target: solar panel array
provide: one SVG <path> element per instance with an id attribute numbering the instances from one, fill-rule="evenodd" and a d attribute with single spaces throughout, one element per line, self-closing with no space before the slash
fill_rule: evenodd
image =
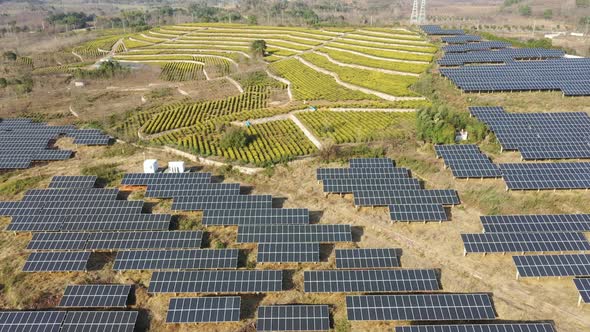
<path id="1" fill-rule="evenodd" d="M 238 296 L 230 297 L 208 297 L 186 298 L 172 298 L 170 301 L 166 321 L 168 323 L 193 323 L 216 322 L 236 322 L 240 320 L 240 308 L 241 298 Z"/>
<path id="2" fill-rule="evenodd" d="M 400 326 L 395 328 L 395 332 L 557 332 L 551 323 L 503 323 L 501 324 L 476 324 L 454 325 L 430 325 L 408 326 Z"/>
<path id="3" fill-rule="evenodd" d="M 577 159 L 590 158 L 590 138 L 587 133 L 590 128 L 590 117 L 586 112 L 528 113 L 508 113 L 501 107 L 469 107 L 471 114 L 483 122 L 493 131 L 504 150 L 520 150 L 523 160 L 564 159 Z M 580 165 L 586 169 L 590 167 Z"/>
<path id="4" fill-rule="evenodd" d="M 346 296 L 346 303 L 348 320 L 355 321 L 446 321 L 493 320 L 496 316 L 489 295 L 485 294 L 428 294 L 426 295 L 374 295 Z"/>
<path id="5" fill-rule="evenodd" d="M 521 256 L 512 256 L 517 269 L 518 277 L 590 277 L 590 254 L 566 254 L 564 255 L 543 255 Z"/>
<path id="6" fill-rule="evenodd" d="M 258 331 L 326 331 L 330 329 L 329 307 L 326 305 L 277 305 L 273 306 L 260 306 L 258 309 L 258 317 L 256 327 Z"/>
<path id="7" fill-rule="evenodd" d="M 590 81 L 586 78 L 590 77 L 590 58 L 558 58 L 540 61 L 512 61 L 502 65 L 473 65 L 454 68 L 440 68 L 441 75 L 450 79 L 457 87 L 465 92 L 506 92 L 529 91 L 560 91 L 566 96 L 585 96 L 590 95 Z"/>
<path id="8" fill-rule="evenodd" d="M 574 278 L 574 283 L 580 295 L 580 300 L 585 303 L 590 303 L 590 278 Z"/>
<path id="9" fill-rule="evenodd" d="M 461 234 L 466 253 L 490 253 L 523 252 L 557 252 L 580 251 L 590 250 L 590 243 L 582 233 L 573 233 L 495 233 L 473 234 Z"/>
<path id="10" fill-rule="evenodd" d="M 469 35 L 465 34 L 465 35 L 450 36 L 444 37 L 441 38 L 441 41 L 448 44 L 470 44 L 474 42 L 478 42 L 481 41 L 481 37 L 476 35 Z"/>
<path id="11" fill-rule="evenodd" d="M 470 64 L 495 63 L 510 63 L 523 60 L 538 60 L 562 58 L 565 54 L 565 52 L 561 50 L 557 50 L 538 48 L 502 48 L 504 49 L 492 50 L 485 50 L 462 53 L 447 53 L 440 59 L 436 62 L 441 66 L 462 66 Z M 446 68 L 441 68 L 442 70 Z"/>
<path id="12" fill-rule="evenodd" d="M 480 219 L 485 233 L 519 233 L 572 232 L 590 232 L 590 214 L 558 214 L 554 215 L 509 215 L 487 216 L 481 216 Z"/>
<path id="13" fill-rule="evenodd" d="M 436 270 L 402 269 L 404 270 L 322 270 L 304 271 L 304 291 L 310 293 L 364 292 L 371 293 L 406 292 L 431 291 L 440 290 Z"/>
<path id="14" fill-rule="evenodd" d="M 479 149 L 476 145 L 470 144 L 458 144 L 454 145 L 435 145 L 435 151 L 438 157 L 443 158 L 445 166 L 450 168 L 454 177 L 459 178 L 498 178 L 502 176 L 500 169 L 484 154 Z"/>
<path id="15" fill-rule="evenodd" d="M 463 35 L 466 33 L 462 30 L 458 29 L 444 29 L 438 25 L 421 25 L 420 28 L 422 31 L 428 35 Z"/>
<path id="16" fill-rule="evenodd" d="M 250 209 L 269 209 L 273 207 L 272 199 L 272 195 L 235 195 L 231 196 L 187 196 L 174 198 L 171 209 L 177 211 L 195 211 L 218 210 L 231 209 L 229 210 Z"/>
<path id="17" fill-rule="evenodd" d="M 456 191 L 452 190 L 426 190 L 421 188 L 419 180 L 410 177 L 410 173 L 408 169 L 395 167 L 395 162 L 388 158 L 352 158 L 350 162 L 350 168 L 317 168 L 317 179 L 323 182 L 324 193 L 352 193 L 354 197 L 354 203 L 356 207 L 371 206 L 388 206 L 390 210 L 390 216 L 393 221 L 444 221 L 449 220 L 443 205 L 455 205 L 460 203 Z"/>
<path id="18" fill-rule="evenodd" d="M 87 308 L 94 307 L 98 308 L 117 307 L 126 307 L 132 286 L 130 285 L 115 285 L 97 284 L 93 285 L 68 285 L 58 307 L 83 308 Z"/>
<path id="19" fill-rule="evenodd" d="M 202 224 L 207 226 L 214 225 L 260 225 L 283 224 L 309 224 L 309 213 L 308 209 L 299 208 L 295 209 L 273 208 L 267 209 L 233 209 L 211 210 L 205 210 L 203 216 Z"/>
<path id="20" fill-rule="evenodd" d="M 257 262 L 262 263 L 274 263 L 305 262 L 320 262 L 320 245 L 317 243 L 258 243 Z"/>
<path id="21" fill-rule="evenodd" d="M 48 188 L 60 189 L 75 188 L 93 188 L 95 185 L 98 176 L 53 176 Z"/>
<path id="22" fill-rule="evenodd" d="M 130 332 L 134 330 L 137 319 L 138 313 L 134 311 L 59 311 L 0 311 L 0 331 L 26 331 L 31 332 L 35 331 L 52 332 L 95 331 Z"/>
<path id="23" fill-rule="evenodd" d="M 78 233 L 74 232 L 68 233 L 34 233 L 32 239 L 26 249 L 37 251 L 48 250 L 87 250 L 91 251 L 102 250 L 123 250 L 146 249 L 169 249 L 192 248 L 200 248 L 203 234 L 202 231 L 164 231 L 160 232 L 138 232 L 88 233 Z"/>
<path id="24" fill-rule="evenodd" d="M 491 50 L 496 49 L 501 49 L 510 47 L 511 45 L 510 43 L 498 41 L 485 41 L 481 42 L 473 42 L 461 44 L 448 45 L 443 47 L 442 50 L 446 53 L 463 53 L 475 51 Z"/>
<path id="25" fill-rule="evenodd" d="M 297 225 L 286 224 L 284 225 L 242 225 L 238 227 L 238 234 L 237 243 L 323 243 L 346 242 L 352 242 L 352 234 L 350 225 L 342 225 L 338 224 L 332 225 L 325 224 Z"/>
<path id="26" fill-rule="evenodd" d="M 22 270 L 24 272 L 59 272 L 82 271 L 86 271 L 88 261 L 90 258 L 90 252 L 78 251 L 70 251 L 66 252 L 62 251 L 56 251 L 54 252 L 34 252 L 29 255 Z"/>
<path id="27" fill-rule="evenodd" d="M 590 188 L 590 163 L 584 163 L 564 162 L 560 163 L 498 164 L 501 170 L 508 189 L 513 190 L 544 190 L 567 189 L 586 189 Z"/>
<path id="28" fill-rule="evenodd" d="M 111 138 L 94 129 L 78 129 L 73 126 L 49 126 L 44 123 L 34 122 L 30 119 L 15 118 L 17 119 L 0 119 L 0 149 L 2 152 L 0 159 L 0 169 L 20 169 L 29 168 L 33 162 L 44 161 L 64 160 L 68 159 L 72 156 L 73 152 L 68 150 L 59 150 L 51 147 L 52 142 L 63 135 L 74 138 L 74 144 L 91 145 L 108 145 Z"/>
<path id="29" fill-rule="evenodd" d="M 362 249 L 336 249 L 336 268 L 341 269 L 353 269 L 376 268 L 385 268 L 400 267 L 400 250 L 389 248 L 364 248 Z"/>
<path id="30" fill-rule="evenodd" d="M 148 290 L 151 293 L 250 293 L 277 292 L 283 290 L 283 271 L 279 270 L 237 270 L 233 271 L 187 271 L 165 272 L 154 272 L 151 279 Z"/>

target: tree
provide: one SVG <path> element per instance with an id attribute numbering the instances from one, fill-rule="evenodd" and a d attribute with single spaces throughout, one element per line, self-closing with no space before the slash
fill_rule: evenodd
<path id="1" fill-rule="evenodd" d="M 247 133 L 245 129 L 238 127 L 232 127 L 226 130 L 220 141 L 220 147 L 224 149 L 236 148 L 240 148 L 244 147 L 248 144 L 249 138 Z"/>
<path id="2" fill-rule="evenodd" d="M 519 6 L 519 13 L 523 16 L 531 16 L 532 14 L 532 10 L 530 6 L 529 5 Z"/>
<path id="3" fill-rule="evenodd" d="M 4 78 L 0 78 L 0 88 L 6 88 L 8 84 L 7 80 Z"/>
<path id="4" fill-rule="evenodd" d="M 7 60 L 14 61 L 16 61 L 17 57 L 17 54 L 15 52 L 9 51 L 7 51 L 3 53 L 3 57 Z"/>
<path id="5" fill-rule="evenodd" d="M 257 16 L 253 15 L 249 15 L 248 18 L 248 24 L 251 25 L 257 25 L 258 23 Z"/>
<path id="6" fill-rule="evenodd" d="M 553 11 L 550 9 L 546 9 L 543 13 L 543 17 L 546 19 L 551 19 L 553 15 Z"/>
<path id="7" fill-rule="evenodd" d="M 267 46 L 265 41 L 263 40 L 254 40 L 251 45 L 250 49 L 252 53 L 255 57 L 262 57 L 266 54 L 266 50 Z"/>

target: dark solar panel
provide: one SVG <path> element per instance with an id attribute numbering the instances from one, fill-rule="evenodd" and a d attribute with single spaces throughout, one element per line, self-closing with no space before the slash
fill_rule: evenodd
<path id="1" fill-rule="evenodd" d="M 36 216 L 21 216 L 13 217 L 11 223 L 7 228 L 7 230 L 18 232 L 60 231 L 65 232 L 78 232 L 82 231 L 86 232 L 103 231 L 124 231 L 128 230 L 145 231 L 168 230 L 171 222 L 171 215 L 157 214 L 98 214 L 94 215 L 80 215 Z"/>
<path id="2" fill-rule="evenodd" d="M 415 189 L 420 189 L 420 182 L 418 179 L 408 178 L 376 178 L 372 179 L 329 179 L 323 180 L 323 191 L 326 193 L 351 193 L 355 191 L 372 190 L 392 190 Z"/>
<path id="3" fill-rule="evenodd" d="M 491 320 L 496 317 L 489 295 L 485 294 L 429 294 L 427 295 L 375 295 L 347 296 L 346 301 L 348 320 L 353 321 L 422 321 Z"/>
<path id="4" fill-rule="evenodd" d="M 557 232 L 590 232 L 590 214 L 557 214 L 555 215 L 514 215 L 482 216 L 480 217 L 485 233 L 533 233 L 538 232 L 542 233 Z"/>
<path id="5" fill-rule="evenodd" d="M 282 224 L 309 224 L 309 213 L 308 209 L 287 209 L 277 208 L 275 209 L 258 209 L 236 210 L 225 209 L 221 210 L 208 210 L 204 211 L 202 221 L 203 225 L 259 225 Z"/>
<path id="6" fill-rule="evenodd" d="M 378 206 L 401 205 L 431 204 L 446 205 L 456 205 L 460 203 L 459 199 L 455 190 L 445 190 L 436 189 L 432 190 L 402 190 L 380 191 L 354 191 L 354 204 L 357 206 Z"/>
<path id="7" fill-rule="evenodd" d="M 194 250 L 163 250 L 129 251 L 122 251 L 118 253 L 115 259 L 113 270 L 171 270 L 194 269 L 233 269 L 237 268 L 238 262 L 238 249 L 196 249 Z"/>
<path id="8" fill-rule="evenodd" d="M 326 305 L 277 305 L 273 306 L 261 306 L 258 308 L 257 331 L 326 331 L 330 329 L 329 307 Z"/>
<path id="9" fill-rule="evenodd" d="M 221 196 L 228 195 L 234 196 L 240 194 L 240 185 L 237 183 L 205 183 L 203 184 L 199 183 L 195 184 L 191 183 L 186 184 L 182 184 L 150 185 L 146 191 L 145 197 L 158 198 L 172 198 L 185 196 L 212 195 L 217 195 Z"/>
<path id="10" fill-rule="evenodd" d="M 248 293 L 277 292 L 283 290 L 282 283 L 283 278 L 281 270 L 241 270 L 237 271 L 188 271 L 166 272 L 153 272 L 148 291 L 151 293 Z"/>
<path id="11" fill-rule="evenodd" d="M 165 185 L 169 185 L 193 183 L 195 184 L 202 183 L 209 183 L 211 180 L 211 173 L 128 173 L 124 175 L 121 185 L 136 186 Z"/>
<path id="12" fill-rule="evenodd" d="M 87 263 L 90 257 L 90 252 L 35 252 L 30 254 L 23 268 L 23 272 L 38 272 L 81 271 L 85 271 Z"/>
<path id="13" fill-rule="evenodd" d="M 49 188 L 57 189 L 80 188 L 93 188 L 97 179 L 97 176 L 54 176 L 49 184 Z"/>
<path id="14" fill-rule="evenodd" d="M 520 256 L 512 256 L 516 266 L 519 277 L 563 277 L 570 276 L 579 277 L 586 276 L 590 277 L 590 254 L 568 254 L 564 255 L 542 255 Z"/>
<path id="15" fill-rule="evenodd" d="M 352 269 L 375 268 L 387 268 L 400 267 L 399 256 L 400 251 L 398 249 L 388 248 L 364 248 L 362 249 L 336 249 L 336 267 L 339 269 Z"/>
<path id="16" fill-rule="evenodd" d="M 89 233 L 34 233 L 32 239 L 28 244 L 27 249 L 36 251 L 47 250 L 85 250 Z"/>
<path id="17" fill-rule="evenodd" d="M 240 320 L 240 308 L 241 298 L 238 296 L 230 297 L 210 297 L 188 298 L 171 298 L 169 306 L 166 321 L 168 323 L 192 323 L 215 322 L 236 322 Z"/>
<path id="18" fill-rule="evenodd" d="M 91 189 L 38 189 L 28 190 L 22 200 L 23 201 L 89 201 L 114 200 L 118 197 L 119 189 L 113 189 L 93 188 Z"/>
<path id="19" fill-rule="evenodd" d="M 127 301 L 131 291 L 131 285 L 94 284 L 94 285 L 68 285 L 58 307 L 85 308 L 95 307 L 99 308 L 116 307 L 126 308 Z"/>
<path id="20" fill-rule="evenodd" d="M 237 195 L 233 196 L 187 196 L 174 198 L 171 210 L 192 211 L 215 210 L 227 209 L 231 210 L 244 209 L 268 209 L 272 208 L 272 195 Z"/>
<path id="21" fill-rule="evenodd" d="M 436 325 L 402 326 L 395 327 L 395 332 L 556 332 L 556 331 L 552 324 L 546 323 L 504 323 L 500 324 L 488 324 L 466 325 Z"/>
<path id="22" fill-rule="evenodd" d="M 343 242 L 352 242 L 351 225 L 293 225 L 285 224 L 283 225 L 249 225 L 239 226 L 237 243 L 320 243 Z"/>
<path id="23" fill-rule="evenodd" d="M 141 249 L 169 249 L 192 248 L 200 248 L 203 235 L 202 231 L 166 231 L 164 232 L 129 232 L 107 233 L 93 233 L 89 235 L 88 241 L 86 249 L 91 250 L 118 250 Z"/>
<path id="24" fill-rule="evenodd" d="M 259 243 L 258 245 L 257 262 L 262 263 L 278 263 L 301 262 L 320 262 L 320 245 L 317 243 Z"/>
<path id="25" fill-rule="evenodd" d="M 356 292 L 380 293 L 387 292 L 405 292 L 428 291 L 440 290 L 440 287 L 435 270 L 409 270 L 323 270 L 304 271 L 304 286 L 305 292 L 311 293 Z"/>
<path id="26" fill-rule="evenodd" d="M 316 175 L 317 180 L 336 179 L 360 179 L 383 178 L 405 178 L 409 177 L 409 169 L 393 167 L 394 168 L 385 167 L 363 168 L 359 167 L 357 168 L 318 168 Z"/>
<path id="27" fill-rule="evenodd" d="M 590 250 L 590 244 L 583 234 L 579 233 L 486 233 L 482 234 L 460 234 L 463 240 L 466 253 L 487 253 L 520 252 L 556 252 L 577 251 Z"/>
<path id="28" fill-rule="evenodd" d="M 62 326 L 61 332 L 102 332 L 106 331 L 115 332 L 133 332 L 136 324 L 138 313 L 137 311 L 74 311 L 72 312 L 68 312 Z"/>
<path id="29" fill-rule="evenodd" d="M 577 278 L 573 280 L 577 289 L 580 294 L 580 299 L 585 303 L 590 303 L 590 278 Z"/>
<path id="30" fill-rule="evenodd" d="M 7 332 L 59 332 L 66 315 L 66 312 L 60 311 L 0 311 L 0 331 Z"/>

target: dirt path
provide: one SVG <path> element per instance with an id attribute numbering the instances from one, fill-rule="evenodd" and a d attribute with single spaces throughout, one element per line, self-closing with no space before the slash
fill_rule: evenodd
<path id="1" fill-rule="evenodd" d="M 390 101 L 411 100 L 424 100 L 424 97 L 399 97 L 391 95 L 385 93 L 362 87 L 341 81 L 337 74 L 315 65 L 305 60 L 298 56 L 295 56 L 295 58 L 305 65 L 319 72 L 330 76 L 334 78 L 338 84 L 349 89 L 365 93 L 374 95 L 382 99 Z"/>
<path id="2" fill-rule="evenodd" d="M 74 117 L 79 118 L 79 114 L 78 116 L 77 112 L 74 111 L 72 105 L 69 106 L 69 111 Z"/>
<path id="3" fill-rule="evenodd" d="M 430 62 L 423 61 L 419 61 L 405 60 L 388 58 L 375 56 L 367 54 L 360 52 L 344 49 L 332 47 L 330 46 L 323 46 L 327 49 L 330 49 L 336 51 L 345 52 L 360 56 L 362 56 L 373 59 L 393 62 L 397 62 L 415 64 L 429 64 Z"/>
<path id="4" fill-rule="evenodd" d="M 244 91 L 241 85 L 235 80 L 229 76 L 226 76 L 225 78 L 238 89 L 240 93 L 243 93 Z"/>
<path id="5" fill-rule="evenodd" d="M 289 99 L 289 101 L 294 101 L 291 89 L 291 82 L 288 80 L 284 78 L 277 76 L 273 74 L 267 69 L 266 68 L 266 73 L 272 78 L 287 85 L 287 91 Z"/>
<path id="6" fill-rule="evenodd" d="M 319 139 L 313 135 L 313 133 L 296 117 L 294 113 L 289 113 L 289 117 L 302 131 L 309 140 L 316 146 L 318 150 L 321 150 L 323 146 Z"/>
<path id="7" fill-rule="evenodd" d="M 386 74 L 398 75 L 409 76 L 419 77 L 420 75 L 418 74 L 399 71 L 396 71 L 379 68 L 365 66 L 340 62 L 331 58 L 328 54 L 322 53 L 319 51 L 313 51 L 312 53 L 323 56 L 332 63 L 342 67 L 347 67 L 365 70 L 368 70 L 380 72 Z"/>
<path id="8" fill-rule="evenodd" d="M 74 51 L 70 52 L 75 56 L 80 59 L 81 62 L 84 62 L 84 58 L 80 55 L 74 52 Z"/>

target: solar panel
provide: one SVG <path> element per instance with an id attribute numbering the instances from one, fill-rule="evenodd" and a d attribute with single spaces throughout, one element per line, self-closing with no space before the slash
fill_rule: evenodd
<path id="1" fill-rule="evenodd" d="M 97 176 L 53 176 L 48 188 L 60 189 L 73 188 L 93 188 L 97 179 Z"/>
<path id="2" fill-rule="evenodd" d="M 388 248 L 364 248 L 362 249 L 336 249 L 336 268 L 341 269 L 352 269 L 375 268 L 387 268 L 400 267 L 399 256 L 400 251 L 398 249 Z"/>
<path id="3" fill-rule="evenodd" d="M 323 191 L 326 193 L 351 193 L 355 191 L 368 190 L 392 190 L 415 189 L 421 189 L 419 180 L 411 178 L 386 178 L 364 179 L 352 179 L 329 179 L 323 180 Z"/>
<path id="4" fill-rule="evenodd" d="M 458 29 L 444 29 L 441 27 L 437 25 L 421 25 L 420 27 L 422 31 L 429 35 L 463 35 L 466 33 L 462 30 Z"/>
<path id="5" fill-rule="evenodd" d="M 521 256 L 512 256 L 517 269 L 517 277 L 562 277 L 573 276 L 575 277 L 590 276 L 590 254 L 568 254 L 564 255 L 543 255 Z"/>
<path id="6" fill-rule="evenodd" d="M 23 272 L 49 272 L 72 271 L 85 271 L 87 263 L 90 257 L 90 252 L 81 252 L 35 252 L 30 254 L 23 268 Z"/>
<path id="7" fill-rule="evenodd" d="M 552 232 L 590 232 L 590 214 L 558 214 L 554 215 L 511 215 L 489 216 L 481 216 L 480 219 L 484 228 L 484 232 L 489 233 L 530 233 L 539 232 L 543 233 Z"/>
<path id="8" fill-rule="evenodd" d="M 122 185 L 131 186 L 169 185 L 193 183 L 210 183 L 211 179 L 211 173 L 194 173 L 129 173 L 125 174 L 121 182 Z"/>
<path id="9" fill-rule="evenodd" d="M 583 234 L 579 233 L 485 233 L 483 234 L 461 234 L 466 253 L 493 253 L 516 252 L 556 252 L 575 251 L 590 250 L 590 244 Z"/>
<path id="10" fill-rule="evenodd" d="M 59 332 L 66 315 L 66 312 L 60 311 L 0 311 L 0 331 L 7 332 L 17 331 L 36 332 Z"/>
<path id="11" fill-rule="evenodd" d="M 405 270 L 322 270 L 304 271 L 304 291 L 309 293 L 360 292 L 379 293 L 388 292 L 403 292 L 432 291 L 440 289 L 439 283 L 435 270 L 417 269 L 409 269 Z"/>
<path id="12" fill-rule="evenodd" d="M 450 44 L 462 44 L 474 42 L 477 42 L 481 40 L 481 36 L 473 35 L 457 35 L 459 36 L 442 37 L 441 40 L 442 42 Z"/>
<path id="13" fill-rule="evenodd" d="M 293 225 L 285 224 L 283 225 L 240 225 L 238 228 L 238 234 L 237 243 L 321 243 L 344 242 L 352 242 L 351 225 L 327 225 L 323 224 L 305 225 Z"/>
<path id="14" fill-rule="evenodd" d="M 326 305 L 277 305 L 273 306 L 261 306 L 258 308 L 257 331 L 325 331 L 330 329 L 329 307 Z"/>
<path id="15" fill-rule="evenodd" d="M 89 233 L 34 233 L 32 239 L 28 244 L 27 249 L 36 251 L 47 250 L 85 250 Z"/>
<path id="16" fill-rule="evenodd" d="M 236 183 L 205 183 L 203 184 L 199 183 L 195 184 L 191 183 L 185 184 L 177 184 L 153 185 L 149 185 L 144 196 L 152 198 L 172 198 L 184 196 L 195 196 L 202 195 L 206 196 L 211 195 L 217 195 L 222 196 L 229 195 L 234 196 L 240 194 L 240 184 Z"/>
<path id="17" fill-rule="evenodd" d="M 317 243 L 258 243 L 257 263 L 278 263 L 301 262 L 320 262 L 320 245 Z"/>
<path id="18" fill-rule="evenodd" d="M 354 191 L 354 202 L 355 206 L 378 206 L 401 205 L 429 204 L 450 205 L 456 205 L 460 203 L 459 199 L 455 190 L 444 190 L 437 189 L 433 190 L 402 190 L 380 191 Z"/>
<path id="19" fill-rule="evenodd" d="M 131 291 L 132 285 L 126 285 L 97 284 L 93 285 L 68 285 L 58 307 L 83 308 L 87 308 L 94 307 L 98 308 L 117 307 L 125 308 Z"/>
<path id="20" fill-rule="evenodd" d="M 348 321 L 436 321 L 493 320 L 496 316 L 489 295 L 485 294 L 429 294 L 427 295 L 373 295 L 347 296 L 346 301 Z"/>
<path id="21" fill-rule="evenodd" d="M 237 269 L 239 249 L 196 249 L 194 250 L 168 250 L 124 251 L 118 252 L 114 263 L 113 270 L 169 270 L 192 269 Z"/>
<path id="22" fill-rule="evenodd" d="M 187 196 L 174 198 L 171 209 L 178 211 L 196 211 L 211 210 L 228 209 L 232 210 L 241 209 L 268 209 L 272 208 L 272 195 L 236 195 L 234 196 Z"/>
<path id="23" fill-rule="evenodd" d="M 388 158 L 352 158 L 349 162 L 351 168 L 374 168 L 378 167 L 391 168 L 395 167 L 395 163 L 392 159 Z"/>
<path id="24" fill-rule="evenodd" d="M 192 323 L 215 322 L 236 322 L 240 320 L 240 308 L 241 298 L 237 296 L 230 297 L 209 297 L 187 298 L 171 298 L 166 319 L 166 323 Z"/>
<path id="25" fill-rule="evenodd" d="M 577 289 L 580 294 L 580 300 L 584 302 L 585 303 L 590 303 L 590 278 L 577 278 L 573 280 Z"/>
<path id="26" fill-rule="evenodd" d="M 85 249 L 92 250 L 118 250 L 141 249 L 169 249 L 192 248 L 200 248 L 203 235 L 203 231 L 166 231 L 164 232 L 129 232 L 107 233 L 93 233 L 89 235 L 88 242 Z"/>
<path id="27" fill-rule="evenodd" d="M 555 59 L 561 58 L 565 55 L 564 51 L 558 50 L 539 48 L 502 48 L 504 49 L 492 50 L 483 50 L 464 53 L 445 53 L 443 57 L 436 62 L 441 66 L 462 66 L 470 64 L 511 63 L 518 60 L 532 60 Z"/>
<path id="28" fill-rule="evenodd" d="M 285 209 L 277 208 L 275 209 L 258 209 L 236 210 L 225 209 L 221 210 L 206 210 L 203 214 L 202 225 L 259 225 L 282 224 L 309 224 L 309 213 L 308 209 Z"/>
<path id="29" fill-rule="evenodd" d="M 318 168 L 316 176 L 317 180 L 336 179 L 360 179 L 367 178 L 365 179 L 376 178 L 405 178 L 409 177 L 409 171 L 405 168 L 385 168 L 381 167 L 371 168 L 359 168 Z"/>
<path id="30" fill-rule="evenodd" d="M 75 311 L 73 312 L 68 312 L 62 326 L 61 332 L 100 332 L 104 331 L 121 332 L 133 332 L 136 324 L 138 313 L 137 311 Z"/>
<path id="31" fill-rule="evenodd" d="M 488 324 L 466 325 L 431 325 L 409 326 L 399 326 L 395 328 L 395 332 L 556 332 L 555 328 L 550 323 L 503 323 L 501 324 Z"/>
<path id="32" fill-rule="evenodd" d="M 443 206 L 436 204 L 413 204 L 411 205 L 389 205 L 390 214 L 391 220 L 396 221 L 446 221 L 449 219 Z"/>
<path id="33" fill-rule="evenodd" d="M 248 293 L 277 292 L 283 290 L 282 283 L 283 278 L 281 270 L 236 270 L 234 271 L 187 271 L 165 272 L 153 272 L 149 286 L 148 293 Z"/>
<path id="34" fill-rule="evenodd" d="M 28 190 L 21 201 L 89 201 L 110 200 L 114 200 L 118 197 L 119 189 L 113 189 L 94 188 L 90 189 L 38 189 Z"/>

